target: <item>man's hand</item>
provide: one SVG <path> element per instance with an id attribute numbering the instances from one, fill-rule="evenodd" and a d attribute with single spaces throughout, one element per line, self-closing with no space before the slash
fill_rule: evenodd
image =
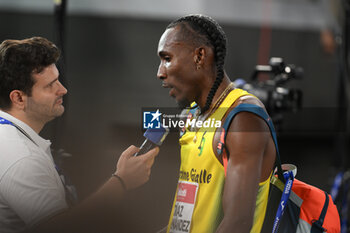
<path id="1" fill-rule="evenodd" d="M 132 145 L 122 153 L 118 161 L 116 173 L 125 183 L 127 190 L 133 189 L 147 182 L 149 179 L 151 172 L 151 168 L 154 162 L 155 156 L 157 156 L 159 152 L 159 148 L 157 147 L 151 150 L 145 154 L 137 156 L 132 156 L 140 149 Z"/>
<path id="2" fill-rule="evenodd" d="M 100 232 L 101 227 L 105 227 L 105 222 L 101 220 L 104 214 L 108 215 L 108 210 L 115 208 L 121 201 L 125 195 L 122 185 L 117 179 L 111 177 L 99 190 L 77 205 L 54 216 L 50 216 L 44 219 L 35 226 L 27 231 L 25 233 L 59 233 L 63 232 L 67 233 L 84 232 Z M 122 153 L 118 161 L 116 174 L 124 181 L 127 190 L 135 188 L 143 184 L 148 181 L 151 172 L 151 168 L 154 162 L 155 156 L 159 153 L 159 148 L 157 147 L 142 155 L 135 157 L 133 155 L 140 150 L 136 146 L 131 146 Z"/>

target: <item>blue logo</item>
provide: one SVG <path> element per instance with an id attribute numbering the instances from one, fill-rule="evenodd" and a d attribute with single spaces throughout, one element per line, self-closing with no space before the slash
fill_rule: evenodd
<path id="1" fill-rule="evenodd" d="M 143 114 L 143 129 L 157 129 L 161 128 L 161 121 L 160 116 L 163 114 L 159 112 L 159 108 L 157 111 L 144 111 Z"/>

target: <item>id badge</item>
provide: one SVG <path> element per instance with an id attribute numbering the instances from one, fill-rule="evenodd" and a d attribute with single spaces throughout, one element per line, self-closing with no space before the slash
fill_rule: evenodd
<path id="1" fill-rule="evenodd" d="M 178 185 L 178 189 L 176 199 L 174 210 L 173 217 L 170 228 L 170 233 L 181 233 L 190 232 L 190 229 L 192 217 L 196 200 L 197 191 L 199 186 L 198 183 L 183 181 L 179 181 Z"/>

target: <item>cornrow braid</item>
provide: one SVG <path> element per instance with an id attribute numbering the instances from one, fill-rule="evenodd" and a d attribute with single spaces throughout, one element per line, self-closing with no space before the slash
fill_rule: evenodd
<path id="1" fill-rule="evenodd" d="M 172 28 L 178 25 L 181 25 L 183 30 L 188 27 L 192 30 L 197 34 L 192 36 L 193 43 L 199 43 L 208 45 L 212 47 L 214 51 L 214 56 L 216 68 L 216 78 L 210 90 L 206 100 L 205 106 L 201 109 L 201 113 L 205 112 L 209 109 L 215 94 L 224 77 L 224 65 L 226 54 L 226 47 L 227 39 L 225 33 L 220 25 L 216 21 L 211 18 L 207 16 L 201 15 L 190 15 L 179 18 L 168 25 L 167 29 Z"/>

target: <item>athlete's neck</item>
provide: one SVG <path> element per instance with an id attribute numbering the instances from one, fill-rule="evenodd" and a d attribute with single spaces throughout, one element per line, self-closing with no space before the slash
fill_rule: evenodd
<path id="1" fill-rule="evenodd" d="M 222 94 L 228 87 L 231 83 L 231 81 L 225 73 L 225 75 L 215 94 L 211 102 L 211 107 L 205 112 L 201 114 L 205 114 L 208 113 L 213 106 L 215 104 Z M 205 103 L 204 102 L 203 106 L 200 105 L 201 108 L 203 108 Z M 208 95 L 209 94 L 205 95 L 208 96 Z"/>

